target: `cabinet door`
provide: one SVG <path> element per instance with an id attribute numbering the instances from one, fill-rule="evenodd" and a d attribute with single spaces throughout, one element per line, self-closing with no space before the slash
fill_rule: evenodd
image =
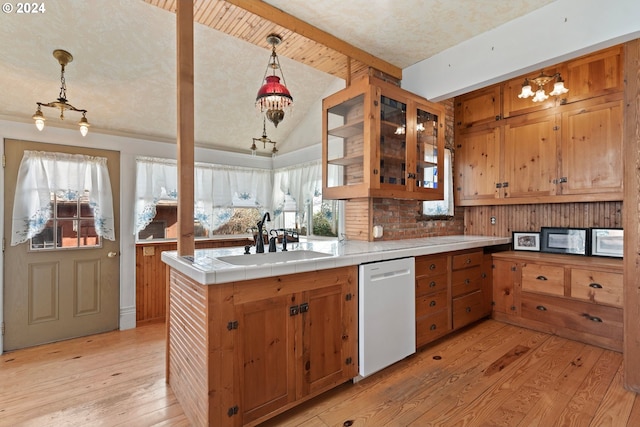
<path id="1" fill-rule="evenodd" d="M 619 45 L 608 49 L 567 62 L 565 66 L 566 72 L 562 74 L 569 92 L 564 95 L 569 103 L 613 93 L 621 93 L 624 89 L 624 83 L 622 69 L 622 64 L 623 46 Z"/>
<path id="2" fill-rule="evenodd" d="M 500 156 L 500 128 L 493 128 L 480 131 L 458 135 L 459 142 L 456 146 L 455 167 L 457 175 L 455 196 L 456 195 L 458 205 L 468 201 L 479 201 L 487 199 L 495 199 L 501 195 L 495 184 L 501 183 L 500 168 L 501 161 Z"/>
<path id="3" fill-rule="evenodd" d="M 501 85 L 494 85 L 489 87 L 471 92 L 455 98 L 455 106 L 456 131 L 462 131 L 469 130 L 473 127 L 483 123 L 492 122 L 500 119 L 501 103 Z"/>
<path id="4" fill-rule="evenodd" d="M 408 191 L 423 194 L 425 199 L 432 198 L 442 199 L 444 192 L 444 168 L 437 165 L 444 166 L 444 111 L 439 106 L 433 105 L 411 103 L 412 107 L 410 118 L 414 124 L 411 129 L 415 131 L 409 135 L 407 149 L 407 177 Z"/>
<path id="5" fill-rule="evenodd" d="M 531 114 L 517 118 L 509 123 L 505 129 L 504 158 L 504 179 L 503 186 L 504 196 L 509 198 L 546 196 L 556 194 L 556 186 L 555 181 L 557 173 L 557 136 L 555 115 L 549 115 L 545 112 Z"/>
<path id="6" fill-rule="evenodd" d="M 406 180 L 407 170 L 407 134 L 410 130 L 407 129 L 407 107 L 406 100 L 391 94 L 383 93 L 380 97 L 379 161 L 379 185 L 372 185 L 372 189 L 378 187 L 387 189 L 400 188 L 404 190 L 407 184 Z"/>
<path id="7" fill-rule="evenodd" d="M 291 295 L 243 303 L 235 306 L 238 323 L 238 338 L 235 342 L 240 379 L 241 401 L 240 407 L 245 424 L 277 409 L 295 400 L 296 383 L 295 378 L 296 361 L 294 356 L 295 316 L 290 316 L 289 307 L 295 303 L 295 297 Z"/>
<path id="8" fill-rule="evenodd" d="M 357 375 L 357 334 L 353 327 L 353 319 L 357 316 L 355 295 L 348 291 L 349 284 L 339 284 L 304 292 L 301 300 L 300 311 L 302 329 L 301 338 L 301 373 L 298 380 L 300 393 L 299 398 L 332 385 L 337 385 Z"/>
<path id="9" fill-rule="evenodd" d="M 601 98 L 572 104 L 569 110 L 562 113 L 562 142 L 561 161 L 562 167 L 561 194 L 571 194 L 618 193 L 621 199 L 623 190 L 622 145 L 623 101 L 619 100 L 603 103 Z"/>
<path id="10" fill-rule="evenodd" d="M 518 314 L 518 310 L 516 296 L 516 287 L 520 284 L 518 283 L 519 277 L 518 264 L 514 262 L 505 260 L 495 259 L 493 261 L 494 266 L 493 273 L 493 300 L 494 304 L 493 311 L 505 314 L 514 315 Z"/>

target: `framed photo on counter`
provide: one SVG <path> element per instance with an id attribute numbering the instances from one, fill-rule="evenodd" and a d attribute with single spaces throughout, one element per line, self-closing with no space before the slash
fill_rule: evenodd
<path id="1" fill-rule="evenodd" d="M 595 228 L 591 228 L 591 250 L 590 255 L 595 256 L 615 257 L 622 258 L 623 256 L 623 229 Z"/>
<path id="2" fill-rule="evenodd" d="M 512 235 L 513 249 L 517 251 L 540 251 L 540 232 L 513 232 Z"/>
<path id="3" fill-rule="evenodd" d="M 548 227 L 541 227 L 541 252 L 582 255 L 587 255 L 589 248 L 589 230 L 585 228 L 570 228 Z"/>

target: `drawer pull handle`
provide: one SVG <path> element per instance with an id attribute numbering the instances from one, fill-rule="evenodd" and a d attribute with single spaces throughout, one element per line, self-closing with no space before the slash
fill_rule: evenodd
<path id="1" fill-rule="evenodd" d="M 468 279 L 465 279 L 464 284 L 468 285 L 469 283 L 470 285 L 470 279 L 466 278 Z"/>
<path id="2" fill-rule="evenodd" d="M 429 304 L 430 306 L 431 307 L 435 307 L 437 303 L 435 302 L 437 301 L 433 300 L 432 301 L 431 300 Z"/>
<path id="3" fill-rule="evenodd" d="M 546 281 L 548 280 L 545 276 L 539 275 L 541 276 L 537 276 L 536 279 L 537 280 Z"/>
<path id="4" fill-rule="evenodd" d="M 471 311 L 471 307 L 466 307 L 465 311 L 467 312 L 465 313 L 470 313 Z"/>
<path id="5" fill-rule="evenodd" d="M 435 281 L 432 281 L 429 283 L 429 287 L 432 288 L 436 286 L 436 282 Z"/>
<path id="6" fill-rule="evenodd" d="M 436 265 L 435 264 L 431 264 L 429 267 L 430 270 L 434 270 L 436 269 Z"/>
<path id="7" fill-rule="evenodd" d="M 591 283 L 590 282 L 589 287 L 597 289 L 602 289 L 602 285 L 601 285 L 598 283 Z"/>
<path id="8" fill-rule="evenodd" d="M 589 316 L 589 320 L 590 320 L 597 323 L 601 323 L 604 321 L 600 318 L 595 316 Z"/>
<path id="9" fill-rule="evenodd" d="M 465 261 L 465 264 L 469 264 L 471 263 L 471 259 L 469 258 L 468 257 Z"/>
<path id="10" fill-rule="evenodd" d="M 433 331 L 437 329 L 437 328 L 436 324 L 432 324 L 430 327 L 430 330 Z"/>
<path id="11" fill-rule="evenodd" d="M 539 305 L 536 308 L 537 310 L 542 311 L 547 311 L 547 308 L 545 306 Z"/>

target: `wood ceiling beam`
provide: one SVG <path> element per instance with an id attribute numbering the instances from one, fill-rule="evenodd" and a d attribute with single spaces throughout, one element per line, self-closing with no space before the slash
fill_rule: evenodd
<path id="1" fill-rule="evenodd" d="M 246 10 L 275 24 L 288 29 L 307 38 L 345 55 L 349 58 L 356 60 L 393 77 L 399 80 L 402 80 L 402 69 L 370 54 L 358 48 L 283 11 L 260 0 L 224 0 L 231 4 Z"/>

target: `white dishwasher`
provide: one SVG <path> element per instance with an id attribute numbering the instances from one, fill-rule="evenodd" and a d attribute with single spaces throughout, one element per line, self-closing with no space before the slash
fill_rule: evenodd
<path id="1" fill-rule="evenodd" d="M 358 379 L 368 376 L 416 352 L 415 329 L 415 266 L 414 257 L 406 258 L 360 265 L 359 270 L 359 375 Z"/>

